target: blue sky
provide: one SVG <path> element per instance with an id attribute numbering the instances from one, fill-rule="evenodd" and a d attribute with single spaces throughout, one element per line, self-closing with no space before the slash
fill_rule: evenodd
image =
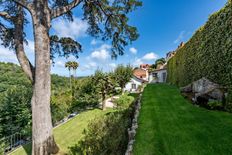
<path id="1" fill-rule="evenodd" d="M 62 18 L 57 19 L 53 22 L 53 26 L 50 33 L 55 33 L 61 36 L 68 36 L 74 38 L 82 44 L 83 48 L 83 53 L 80 53 L 79 58 L 77 60 L 73 57 L 68 58 L 68 60 L 64 58 L 58 58 L 54 61 L 56 62 L 52 68 L 52 73 L 68 76 L 68 70 L 63 67 L 66 61 L 71 60 L 75 60 L 79 62 L 80 66 L 77 71 L 77 76 L 86 76 L 92 74 L 98 67 L 106 71 L 112 70 L 118 64 L 129 64 L 136 66 L 142 63 L 154 63 L 155 59 L 162 57 L 165 57 L 166 53 L 176 49 L 181 40 L 187 42 L 197 29 L 205 23 L 210 15 L 224 6 L 227 0 L 143 0 L 143 6 L 134 12 L 130 14 L 130 24 L 137 27 L 140 35 L 139 39 L 132 44 L 125 48 L 125 52 L 124 56 L 119 56 L 117 60 L 112 60 L 110 56 L 110 44 L 100 41 L 88 36 L 85 32 L 88 26 L 86 22 L 81 20 L 82 16 L 81 8 L 76 8 L 74 11 L 74 22 L 70 23 Z M 27 37 L 29 44 L 25 48 L 29 58 L 33 63 L 34 59 L 34 44 L 31 24 L 29 24 L 26 29 Z M 16 58 L 13 52 L 0 46 L 0 61 L 18 63 Z"/>

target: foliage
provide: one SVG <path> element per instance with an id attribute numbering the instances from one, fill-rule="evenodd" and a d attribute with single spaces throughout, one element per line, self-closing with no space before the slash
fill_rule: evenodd
<path id="1" fill-rule="evenodd" d="M 225 108 L 230 112 L 232 112 L 232 90 L 229 90 L 228 94 L 226 98 L 226 107 Z"/>
<path id="2" fill-rule="evenodd" d="M 100 96 L 101 94 L 102 104 L 102 109 L 105 110 L 105 102 L 106 96 L 111 94 L 116 91 L 114 86 L 115 86 L 111 76 L 110 75 L 112 74 L 102 72 L 101 70 L 97 70 L 95 73 L 94 77 L 93 78 L 93 84 L 97 85 L 96 86 L 96 91 Z"/>
<path id="3" fill-rule="evenodd" d="M 31 92 L 31 82 L 27 78 L 18 65 L 11 63 L 6 63 L 0 62 L 0 107 L 5 109 L 5 111 L 3 110 L 6 113 L 17 112 L 11 110 L 13 109 L 7 107 L 13 106 L 11 107 L 17 106 L 17 108 L 23 108 L 18 111 L 20 114 L 24 110 L 26 116 L 28 108 L 22 100 L 26 101 L 25 100 L 30 98 Z M 56 75 L 52 75 L 52 89 L 51 104 L 52 116 L 53 124 L 60 120 L 65 116 L 67 116 L 70 107 L 70 103 L 72 102 L 69 90 L 67 83 L 69 78 Z M 31 131 L 29 126 L 24 126 L 21 132 L 30 135 Z M 30 120 L 22 116 L 22 120 L 30 124 Z M 0 130 L 0 136 L 1 138 L 1 132 L 5 136 L 9 135 L 9 131 L 3 133 Z M 15 119 L 13 115 L 9 115 L 8 120 L 13 120 Z M 0 120 L 4 120 L 3 112 L 0 116 Z M 19 124 L 15 123 L 15 128 Z M 11 90 L 12 92 L 12 98 L 10 95 Z M 31 102 L 28 99 L 28 104 Z M 8 105 L 7 102 L 12 103 Z M 0 129 L 1 130 L 2 123 Z M 16 118 L 19 119 L 21 118 Z"/>
<path id="4" fill-rule="evenodd" d="M 0 62 L 0 94 L 6 91 L 9 87 L 16 86 L 23 86 L 27 87 L 31 85 L 29 80 L 26 77 L 22 71 L 20 67 L 12 63 L 8 63 Z"/>
<path id="5" fill-rule="evenodd" d="M 90 1 L 86 0 L 83 2 L 85 2 L 83 6 L 84 16 L 84 20 L 88 21 L 89 26 L 88 31 L 87 29 L 88 34 L 92 36 L 97 38 L 101 38 L 103 41 L 110 40 L 111 40 L 112 46 L 112 57 L 117 57 L 117 55 L 123 55 L 124 53 L 124 46 L 129 45 L 127 44 L 133 41 L 135 41 L 138 37 L 137 28 L 132 26 L 128 25 L 129 19 L 126 15 L 135 10 L 139 7 L 142 6 L 142 2 L 138 0 L 113 0 L 115 1 L 104 0 L 100 1 L 96 0 Z"/>
<path id="6" fill-rule="evenodd" d="M 168 65 L 168 81 L 173 84 L 180 86 L 184 86 L 203 77 L 205 77 L 216 83 L 228 88 L 232 88 L 232 39 L 231 37 L 232 29 L 231 25 L 232 21 L 232 1 L 228 1 L 227 5 L 219 11 L 210 16 L 210 17 L 206 24 L 200 28 L 186 44 L 181 48 L 176 51 L 176 55 L 169 60 Z"/>
<path id="7" fill-rule="evenodd" d="M 103 117 L 101 118 L 97 118 L 91 121 L 88 126 L 87 128 L 88 129 L 83 131 L 84 136 L 82 140 L 78 143 L 80 144 L 70 147 L 70 154 L 75 155 L 80 154 L 97 155 L 119 155 L 124 154 L 126 149 L 127 145 L 128 138 L 127 129 L 129 126 L 129 119 L 128 114 L 129 110 L 124 110 L 126 111 L 120 111 L 109 113 Z"/>
<path id="8" fill-rule="evenodd" d="M 66 96 L 68 95 L 62 94 L 58 94 L 60 95 L 52 96 L 51 101 L 51 105 L 52 119 L 52 123 L 54 124 L 59 121 L 66 117 L 69 113 L 68 114 L 69 109 L 69 105 L 71 102 L 71 98 L 69 96 L 71 95 Z"/>
<path id="9" fill-rule="evenodd" d="M 124 89 L 126 84 L 130 81 L 133 74 L 133 70 L 132 66 L 128 65 L 126 66 L 122 65 L 118 65 L 114 71 L 113 75 L 115 80 L 121 88 L 122 92 L 123 90 Z"/>
<path id="10" fill-rule="evenodd" d="M 151 65 L 149 69 L 149 71 L 154 71 L 154 70 L 159 68 L 159 66 L 164 65 L 166 62 L 165 58 L 159 58 L 161 59 L 157 59 L 154 64 Z"/>
<path id="11" fill-rule="evenodd" d="M 223 107 L 223 103 L 219 101 L 210 101 L 206 104 L 211 108 L 209 109 L 218 109 Z"/>
<path id="12" fill-rule="evenodd" d="M 2 128 L 1 135 L 8 136 L 16 133 L 20 133 L 24 135 L 30 135 L 31 131 L 31 108 L 30 103 L 31 93 L 32 93 L 30 89 L 20 86 L 22 87 L 13 87 L 7 90 L 4 95 L 0 107 L 0 123 Z"/>
<path id="13" fill-rule="evenodd" d="M 119 98 L 115 100 L 116 105 L 117 103 L 117 108 L 118 108 L 122 109 L 127 108 L 131 105 L 134 100 L 134 97 L 130 96 L 126 93 L 124 94 L 122 94 Z"/>
<path id="14" fill-rule="evenodd" d="M 80 108 L 85 108 L 86 106 L 90 106 L 95 107 L 99 102 L 100 96 L 97 92 L 97 88 L 95 84 L 93 84 L 94 81 L 92 77 L 88 77 L 84 79 L 80 79 L 77 83 L 77 85 L 75 89 L 74 99 L 70 108 L 70 112 L 71 110 L 72 112 L 80 110 Z"/>

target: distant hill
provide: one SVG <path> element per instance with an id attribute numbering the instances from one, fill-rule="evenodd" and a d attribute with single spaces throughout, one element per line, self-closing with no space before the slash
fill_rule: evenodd
<path id="1" fill-rule="evenodd" d="M 12 86 L 18 86 L 16 85 L 29 87 L 31 86 L 31 82 L 29 81 L 19 65 L 11 63 L 0 62 L 0 93 L 2 93 Z M 52 90 L 56 89 L 60 90 L 60 89 L 64 90 L 69 88 L 69 77 L 61 76 L 54 74 L 52 74 Z M 80 77 L 77 79 L 83 78 L 85 77 Z"/>
<path id="2" fill-rule="evenodd" d="M 5 91 L 12 86 L 21 85 L 25 86 L 29 86 L 31 85 L 30 82 L 24 74 L 21 69 L 20 66 L 17 65 L 12 63 L 8 63 L 0 62 L 0 93 L 4 92 Z"/>

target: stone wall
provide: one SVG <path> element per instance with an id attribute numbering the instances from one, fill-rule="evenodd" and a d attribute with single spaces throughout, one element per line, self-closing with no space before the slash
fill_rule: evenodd
<path id="1" fill-rule="evenodd" d="M 136 130 L 138 127 L 138 119 L 141 107 L 141 99 L 142 93 L 141 95 L 140 93 L 139 98 L 135 104 L 134 109 L 134 115 L 132 120 L 132 124 L 130 128 L 128 128 L 128 137 L 129 137 L 127 149 L 125 155 L 132 155 L 133 149 L 133 145 L 135 141 Z"/>

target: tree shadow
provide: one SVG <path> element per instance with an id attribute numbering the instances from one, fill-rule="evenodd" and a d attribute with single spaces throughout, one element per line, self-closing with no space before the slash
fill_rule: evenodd
<path id="1" fill-rule="evenodd" d="M 23 149 L 24 149 L 27 155 L 31 155 L 32 149 L 32 144 L 30 143 L 23 145 Z"/>

